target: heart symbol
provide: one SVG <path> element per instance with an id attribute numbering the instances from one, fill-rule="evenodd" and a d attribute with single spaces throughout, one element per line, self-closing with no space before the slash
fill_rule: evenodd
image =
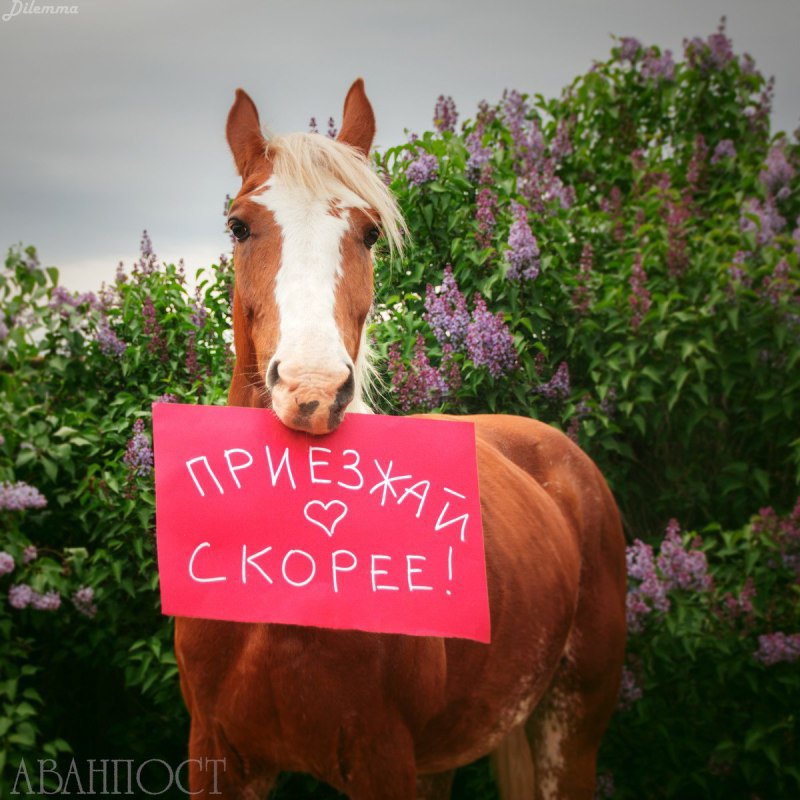
<path id="1" fill-rule="evenodd" d="M 318 500 L 314 500 L 307 503 L 304 509 L 304 515 L 309 521 L 323 529 L 329 537 L 332 537 L 337 524 L 346 516 L 348 509 L 344 502 L 337 500 L 332 500 L 327 503 Z M 333 506 L 337 506 L 341 508 L 340 512 L 330 524 L 326 524 L 325 520 L 331 516 L 327 511 Z M 318 519 L 310 513 L 316 506 L 320 508 L 314 512 L 321 517 Z"/>

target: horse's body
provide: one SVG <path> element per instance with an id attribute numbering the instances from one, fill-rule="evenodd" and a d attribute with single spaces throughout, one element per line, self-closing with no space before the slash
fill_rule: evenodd
<path id="1" fill-rule="evenodd" d="M 191 715 L 191 791 L 218 789 L 225 798 L 262 798 L 280 770 L 309 772 L 357 800 L 448 796 L 451 770 L 495 750 L 504 754 L 498 765 L 506 796 L 590 798 L 593 793 L 596 752 L 616 701 L 625 637 L 624 544 L 617 509 L 603 478 L 589 458 L 557 430 L 532 420 L 500 416 L 475 416 L 478 468 L 487 566 L 492 638 L 490 646 L 466 640 L 187 619 L 176 620 L 176 647 L 184 696 Z M 236 245 L 237 284 L 233 310 L 238 360 L 228 402 L 238 405 L 271 405 L 286 424 L 317 433 L 335 428 L 346 408 L 359 408 L 365 310 L 371 300 L 370 228 L 378 215 L 386 229 L 392 206 L 375 197 L 328 200 L 309 215 L 292 213 L 280 165 L 273 171 L 251 102 L 242 92 L 229 116 L 228 135 L 244 185 L 232 209 L 234 226 L 246 226 L 250 249 Z M 279 274 L 292 248 L 303 250 L 303 237 L 290 231 L 294 221 L 301 231 L 327 214 L 337 221 L 340 237 L 331 294 L 316 309 L 330 308 L 342 340 L 323 357 L 301 347 L 319 339 L 286 318 L 294 290 Z M 365 154 L 374 133 L 371 110 L 358 81 L 346 99 L 342 139 Z M 303 262 L 317 281 L 326 282 L 321 251 L 307 245 Z M 225 758 L 225 770 L 208 770 L 206 759 Z M 365 275 L 370 280 L 366 297 L 356 296 Z M 520 746 L 524 729 L 530 744 L 530 757 Z M 264 206 L 270 211 L 268 224 L 257 223 Z M 353 242 L 364 238 L 366 259 Z M 273 190 L 272 200 L 255 200 Z"/>

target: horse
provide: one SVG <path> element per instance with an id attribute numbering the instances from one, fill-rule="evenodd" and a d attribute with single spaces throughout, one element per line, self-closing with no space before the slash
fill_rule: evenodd
<path id="1" fill-rule="evenodd" d="M 184 618 L 176 618 L 175 641 L 182 693 L 190 715 L 190 792 L 227 798 L 265 798 L 280 771 L 307 772 L 355 800 L 403 800 L 449 797 L 455 769 L 491 752 L 504 798 L 591 798 L 594 789 L 597 751 L 617 701 L 625 641 L 625 546 L 619 514 L 611 492 L 595 464 L 565 434 L 533 419 L 502 415 L 463 416 L 474 423 L 492 631 L 490 644 L 458 639 Z M 402 245 L 402 220 L 396 201 L 367 158 L 375 135 L 375 116 L 360 78 L 346 94 L 341 130 L 336 140 L 311 132 L 265 137 L 254 102 L 239 88 L 227 120 L 226 136 L 243 186 L 229 207 L 228 225 L 234 242 L 233 324 L 235 363 L 228 399 L 230 406 L 269 407 L 286 426 L 315 436 L 335 430 L 348 412 L 370 412 L 366 396 L 369 369 L 366 329 L 373 302 L 372 246 L 383 235 L 394 248 Z"/>

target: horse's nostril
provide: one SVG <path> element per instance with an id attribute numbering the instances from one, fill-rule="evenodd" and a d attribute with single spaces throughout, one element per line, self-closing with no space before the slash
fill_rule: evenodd
<path id="1" fill-rule="evenodd" d="M 268 369 L 266 379 L 267 388 L 271 390 L 280 380 L 279 367 L 280 361 L 276 360 L 273 360 Z"/>
<path id="2" fill-rule="evenodd" d="M 298 403 L 298 406 L 301 417 L 305 417 L 309 416 L 317 409 L 319 405 L 319 401 L 311 401 L 302 403 Z"/>
<path id="3" fill-rule="evenodd" d="M 338 389 L 334 403 L 332 407 L 332 412 L 337 413 L 347 406 L 353 398 L 355 385 L 353 368 L 348 365 L 348 369 L 349 373 L 348 377 L 342 385 Z"/>

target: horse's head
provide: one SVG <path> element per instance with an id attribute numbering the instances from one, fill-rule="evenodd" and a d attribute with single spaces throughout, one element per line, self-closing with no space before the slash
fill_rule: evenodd
<path id="1" fill-rule="evenodd" d="M 400 215 L 389 190 L 370 167 L 367 156 L 375 133 L 374 115 L 360 79 L 353 84 L 345 100 L 341 132 L 336 140 L 315 134 L 301 133 L 267 139 L 262 133 L 255 105 L 246 93 L 239 89 L 227 122 L 227 136 L 243 186 L 229 208 L 228 225 L 236 241 L 234 248 L 235 278 L 233 314 L 236 363 L 228 402 L 238 405 L 270 405 L 285 425 L 319 435 L 336 429 L 347 410 L 367 410 L 362 397 L 367 366 L 366 321 L 372 304 L 373 278 L 371 248 L 383 230 L 392 243 L 398 244 Z"/>

